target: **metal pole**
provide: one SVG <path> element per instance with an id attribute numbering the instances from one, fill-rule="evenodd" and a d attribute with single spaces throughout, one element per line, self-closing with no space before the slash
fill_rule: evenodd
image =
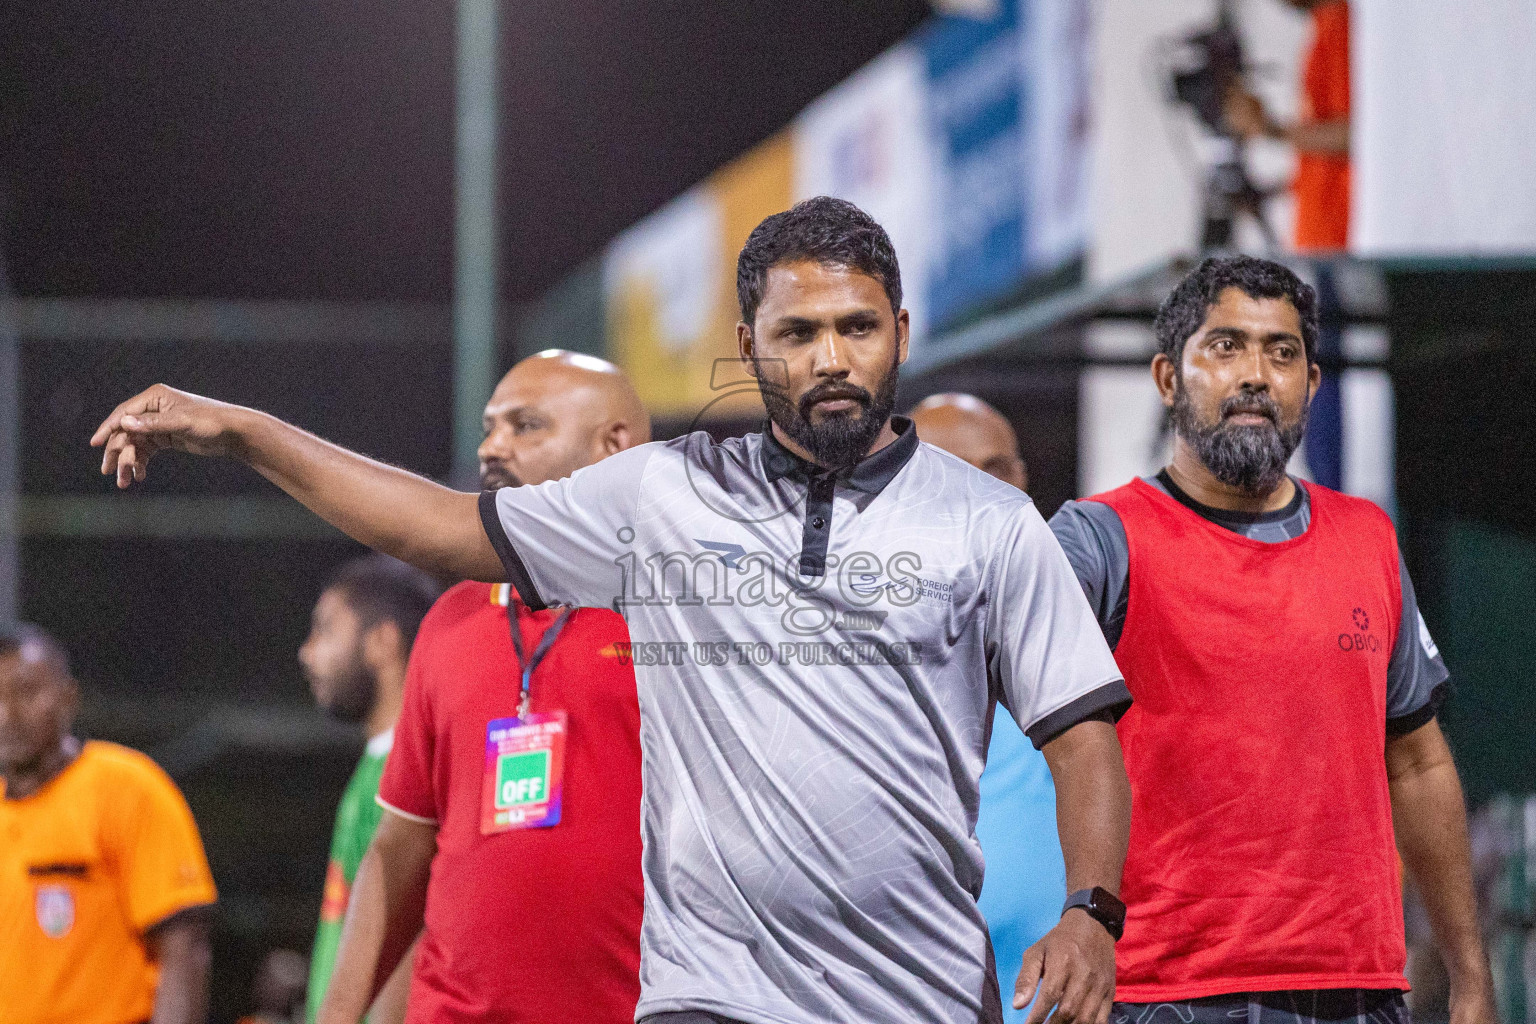
<path id="1" fill-rule="evenodd" d="M 478 473 L 477 448 L 482 437 L 482 412 L 494 385 L 498 355 L 497 340 L 498 234 L 496 221 L 498 0 L 458 0 L 454 337 L 453 481 L 460 486 L 474 486 Z"/>
<path id="2" fill-rule="evenodd" d="M 19 571 L 18 518 L 20 443 L 19 432 L 19 342 L 16 332 L 8 274 L 0 257 L 0 623 L 16 621 L 19 608 Z"/>

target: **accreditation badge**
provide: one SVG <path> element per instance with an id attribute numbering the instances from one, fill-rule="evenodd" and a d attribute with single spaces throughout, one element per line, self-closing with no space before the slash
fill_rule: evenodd
<path id="1" fill-rule="evenodd" d="M 514 829 L 549 827 L 560 822 L 564 756 L 567 733 L 567 716 L 563 710 L 494 720 L 488 723 L 483 787 L 481 833 L 490 835 Z"/>

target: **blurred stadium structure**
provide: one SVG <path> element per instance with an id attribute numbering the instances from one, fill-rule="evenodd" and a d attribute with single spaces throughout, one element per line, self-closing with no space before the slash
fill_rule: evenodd
<path id="1" fill-rule="evenodd" d="M 731 350 L 733 258 L 752 223 L 798 198 L 826 191 L 848 196 L 887 224 L 897 244 L 920 333 L 902 382 L 902 408 L 935 391 L 969 390 L 1010 414 L 1025 448 L 1041 512 L 1156 466 L 1165 442 L 1161 411 L 1146 380 L 1151 312 L 1185 266 L 1199 223 L 1201 143 L 1186 111 L 1165 108 L 1147 54 L 1209 21 L 1212 4 L 1001 0 L 987 17 L 939 13 L 767 140 L 623 234 L 538 300 L 496 315 L 494 297 L 477 307 L 485 337 L 498 338 L 497 365 L 549 346 L 606 354 L 628 368 L 657 415 L 659 439 L 683 431 L 712 396 L 710 368 Z M 445 479 L 465 471 L 464 408 L 464 359 L 448 303 L 8 298 L 0 310 L 0 612 L 42 622 L 70 647 L 87 688 L 84 731 L 149 750 L 180 782 L 199 819 L 222 894 L 215 1019 L 232 1018 L 264 949 L 307 946 L 313 929 L 333 805 L 362 745 L 359 736 L 316 715 L 293 664 L 312 600 L 329 569 L 357 548 L 243 468 L 172 458 L 156 465 L 153 488 L 127 497 L 109 493 L 83 445 L 105 395 L 125 395 L 156 380 L 266 409 L 348 447 Z M 1445 720 L 1479 819 L 1479 862 L 1506 1022 L 1523 1024 L 1536 1004 L 1536 824 L 1532 608 L 1536 608 L 1536 465 L 1528 440 L 1536 434 L 1536 238 L 1529 208 L 1493 203 L 1446 227 L 1432 210 L 1402 215 L 1415 190 L 1445 206 L 1479 187 L 1509 196 L 1510 175 L 1529 175 L 1533 110 L 1511 116 L 1487 162 L 1501 170 L 1470 185 L 1393 179 L 1436 122 L 1393 135 L 1414 95 L 1402 70 L 1467 56 L 1494 26 L 1513 53 L 1502 0 L 1437 58 L 1435 13 L 1421 9 L 1391 28 L 1393 52 L 1361 47 L 1380 83 L 1363 97 L 1359 129 L 1360 252 L 1295 263 L 1325 294 L 1324 366 L 1333 384 L 1319 399 L 1300 472 L 1374 499 L 1394 512 L 1422 605 L 1457 685 Z M 1289 102 L 1303 27 L 1267 0 L 1238 4 L 1239 26 L 1279 106 Z M 721 433 L 756 424 L 751 400 L 723 406 L 707 425 Z M 1273 184 L 1287 173 L 1285 154 L 1259 149 L 1251 170 Z M 1435 80 L 1436 98 L 1454 111 L 1485 78 L 1466 86 Z M 1465 151 L 1468 126 L 1445 124 L 1439 149 Z M 1478 164 L 1475 146 L 1441 165 L 1453 179 Z M 1381 26 L 1385 0 L 1358 2 L 1361 27 Z"/>
<path id="2" fill-rule="evenodd" d="M 1536 988 L 1531 983 L 1536 974 L 1536 943 L 1529 938 L 1536 925 L 1536 796 L 1518 800 L 1502 793 L 1487 802 L 1473 818 L 1474 866 L 1485 889 L 1479 899 L 1487 908 L 1490 953 L 1496 983 L 1502 998 L 1501 1008 L 1507 1020 L 1529 1020 L 1536 1009 Z"/>
<path id="3" fill-rule="evenodd" d="M 252 475 L 223 466 L 166 465 L 153 493 L 122 500 L 102 487 L 79 445 L 101 395 L 120 390 L 123 377 L 162 376 L 285 410 L 320 431 L 399 462 L 447 476 L 452 346 L 444 307 L 104 300 L 22 299 L 9 303 L 9 319 L 20 341 L 21 495 L 14 508 L 22 572 L 8 577 L 24 617 L 47 624 L 70 649 L 87 697 L 79 726 L 85 735 L 116 740 L 149 752 L 177 781 L 197 816 L 221 896 L 214 960 L 214 1020 L 233 1020 L 244 1006 L 253 970 L 271 946 L 307 949 L 313 935 L 335 803 L 362 750 L 362 736 L 318 714 L 296 669 L 296 649 L 307 631 L 309 608 L 332 567 L 359 548 Z M 379 388 L 380 379 L 409 385 Z"/>

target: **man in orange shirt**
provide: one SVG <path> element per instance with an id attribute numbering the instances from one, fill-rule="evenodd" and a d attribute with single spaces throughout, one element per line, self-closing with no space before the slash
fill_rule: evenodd
<path id="1" fill-rule="evenodd" d="M 1228 98 L 1227 117 L 1231 131 L 1246 139 L 1262 136 L 1286 140 L 1297 150 L 1298 162 L 1293 188 L 1296 202 L 1295 247 L 1300 252 L 1343 250 L 1347 245 L 1350 202 L 1350 131 L 1349 10 L 1347 0 L 1286 0 L 1291 6 L 1312 14 L 1313 42 L 1304 62 L 1301 115 L 1294 124 L 1283 124 L 1272 117 L 1255 96 L 1239 89 Z"/>
<path id="2" fill-rule="evenodd" d="M 192 814 L 174 783 L 147 756 L 109 742 L 80 742 L 70 732 L 81 700 L 62 648 L 41 629 L 26 625 L 0 629 L 0 935 L 0 1004 L 6 1024 L 194 1024 L 206 1018 L 209 962 L 208 913 L 217 895 Z"/>

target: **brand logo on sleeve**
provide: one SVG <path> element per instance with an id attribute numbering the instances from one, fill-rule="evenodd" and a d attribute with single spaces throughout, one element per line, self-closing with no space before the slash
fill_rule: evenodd
<path id="1" fill-rule="evenodd" d="M 1417 616 L 1418 636 L 1420 644 L 1426 655 L 1431 659 L 1440 657 L 1438 648 L 1430 633 L 1421 611 Z"/>
<path id="2" fill-rule="evenodd" d="M 35 899 L 35 910 L 37 922 L 46 936 L 53 939 L 61 939 L 71 931 L 75 918 L 75 902 L 72 892 L 65 886 L 46 885 L 37 887 Z"/>

